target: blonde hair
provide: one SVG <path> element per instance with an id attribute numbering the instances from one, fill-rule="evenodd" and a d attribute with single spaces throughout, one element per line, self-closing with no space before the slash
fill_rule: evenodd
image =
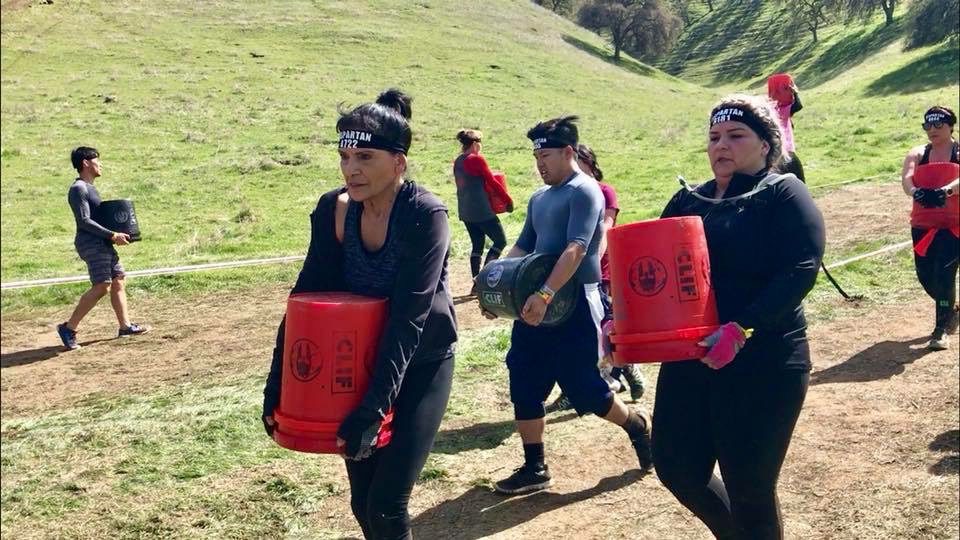
<path id="1" fill-rule="evenodd" d="M 475 142 L 481 142 L 483 134 L 479 130 L 467 129 L 462 129 L 457 133 L 456 137 L 464 149 L 465 149 Z"/>
<path id="2" fill-rule="evenodd" d="M 773 104 L 769 98 L 744 94 L 731 94 L 721 99 L 713 108 L 711 112 L 711 118 L 719 110 L 729 107 L 736 107 L 748 110 L 757 118 L 766 130 L 765 134 L 758 133 L 761 139 L 767 142 L 770 148 L 766 156 L 766 167 L 771 168 L 780 163 L 782 156 L 782 134 Z"/>

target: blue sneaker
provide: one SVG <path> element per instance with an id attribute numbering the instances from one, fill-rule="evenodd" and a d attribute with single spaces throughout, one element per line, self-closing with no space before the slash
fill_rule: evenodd
<path id="1" fill-rule="evenodd" d="M 144 325 L 140 325 L 135 323 L 131 323 L 128 327 L 124 328 L 120 328 L 118 332 L 118 337 L 132 336 L 147 333 L 150 328 Z"/>
<path id="2" fill-rule="evenodd" d="M 80 348 L 80 346 L 77 342 L 77 332 L 67 327 L 65 322 L 61 324 L 57 325 L 57 332 L 63 344 L 67 350 L 75 350 Z"/>

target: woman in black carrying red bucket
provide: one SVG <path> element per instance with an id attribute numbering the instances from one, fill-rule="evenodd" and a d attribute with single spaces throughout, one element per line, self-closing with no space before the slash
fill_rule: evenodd
<path id="1" fill-rule="evenodd" d="M 340 166 L 346 185 L 322 195 L 311 217 L 311 241 L 303 267 L 290 295 L 321 291 L 344 291 L 360 295 L 389 299 L 389 310 L 373 364 L 370 383 L 358 407 L 343 420 L 335 434 L 342 447 L 351 489 L 351 507 L 366 539 L 410 538 L 410 521 L 407 507 L 410 494 L 429 453 L 448 402 L 453 376 L 453 357 L 457 331 L 446 271 L 450 240 L 447 209 L 437 197 L 405 177 L 412 136 L 408 121 L 411 116 L 410 98 L 397 90 L 388 90 L 375 101 L 341 113 L 338 123 Z M 285 329 L 282 321 L 264 393 L 263 422 L 269 435 L 279 428 L 273 414 L 281 400 Z M 378 435 L 392 408 L 393 414 L 391 443 L 378 449 Z"/>
<path id="2" fill-rule="evenodd" d="M 926 112 L 922 126 L 930 142 L 912 149 L 905 158 L 902 173 L 902 185 L 905 193 L 914 200 L 911 216 L 911 229 L 914 245 L 916 273 L 925 291 L 935 301 L 935 325 L 927 347 L 933 350 L 943 350 L 949 348 L 945 335 L 956 333 L 958 326 L 957 297 L 956 285 L 960 252 L 960 151 L 960 144 L 952 136 L 957 117 L 951 109 L 937 105 Z"/>
<path id="3" fill-rule="evenodd" d="M 663 484 L 719 538 L 782 538 L 782 525 L 775 485 L 805 396 L 811 366 L 802 301 L 816 281 L 825 243 L 824 222 L 805 185 L 792 174 L 782 175 L 770 172 L 781 158 L 781 134 L 772 109 L 761 98 L 734 95 L 724 99 L 711 111 L 707 151 L 715 178 L 694 189 L 683 189 L 670 200 L 661 217 L 701 216 L 709 254 L 710 279 L 715 295 L 720 327 L 700 344 L 707 350 L 702 360 L 673 361 L 661 365 L 656 393 L 652 435 L 654 466 Z M 723 480 L 712 473 L 718 462 Z"/>

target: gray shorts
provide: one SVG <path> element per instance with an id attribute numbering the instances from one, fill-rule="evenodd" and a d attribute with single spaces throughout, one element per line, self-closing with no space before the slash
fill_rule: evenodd
<path id="1" fill-rule="evenodd" d="M 102 244 L 104 245 L 97 245 L 77 246 L 77 251 L 81 259 L 86 263 L 88 270 L 89 278 L 92 284 L 109 283 L 114 279 L 123 279 L 125 275 L 124 269 L 120 262 L 115 248 L 111 245 Z"/>

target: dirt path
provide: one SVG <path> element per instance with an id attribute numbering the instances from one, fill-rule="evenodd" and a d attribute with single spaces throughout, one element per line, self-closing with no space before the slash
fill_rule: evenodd
<path id="1" fill-rule="evenodd" d="M 841 319 L 811 324 L 811 339 L 815 368 L 808 396 L 781 479 L 780 492 L 788 538 L 958 538 L 958 380 L 958 338 L 952 336 L 949 351 L 929 352 L 922 348 L 931 325 L 932 305 L 916 288 L 913 302 L 855 308 Z M 444 424 L 432 460 L 450 476 L 417 486 L 411 502 L 417 538 L 710 538 L 705 529 L 664 490 L 654 476 L 639 477 L 633 454 L 622 432 L 595 418 L 551 417 L 546 448 L 556 485 L 547 492 L 506 500 L 492 494 L 488 486 L 520 463 L 519 441 L 513 430 L 504 388 L 492 385 L 481 417 L 497 416 L 494 421 L 478 423 L 469 417 Z M 154 387 L 264 371 L 287 288 L 278 286 L 239 297 L 222 294 L 192 298 L 188 305 L 160 300 L 136 302 L 136 312 L 147 314 L 156 331 L 136 339 L 95 341 L 116 332 L 109 308 L 101 305 L 84 325 L 81 340 L 96 340 L 79 351 L 60 355 L 54 327 L 56 313 L 39 311 L 33 319 L 2 318 L 2 411 L 4 417 L 31 415 L 94 397 L 148 392 Z M 830 225 L 832 246 L 899 231 L 903 219 L 892 215 L 899 195 L 889 186 L 851 186 L 818 199 Z M 324 530 L 359 533 L 350 516 L 347 495 L 327 497 L 311 517 Z M 479 316 L 475 303 L 459 296 L 469 288 L 465 261 L 453 261 L 451 271 L 461 329 L 493 324 Z M 335 474 L 343 491 L 346 478 Z M 331 457 L 331 471 L 341 466 Z M 229 479 L 218 478 L 228 490 Z M 295 469 L 284 471 L 297 479 Z"/>

